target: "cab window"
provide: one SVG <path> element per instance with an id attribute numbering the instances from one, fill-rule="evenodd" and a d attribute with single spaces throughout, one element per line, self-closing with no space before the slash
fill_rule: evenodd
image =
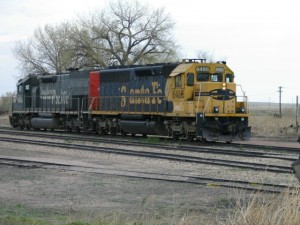
<path id="1" fill-rule="evenodd" d="M 220 74 L 212 74 L 210 77 L 210 81 L 213 82 L 222 82 L 222 75 Z"/>
<path id="2" fill-rule="evenodd" d="M 226 74 L 225 78 L 225 82 L 228 83 L 234 82 L 233 81 L 233 77 L 235 77 L 231 74 Z"/>
<path id="3" fill-rule="evenodd" d="M 209 74 L 203 73 L 198 73 L 197 76 L 197 81 L 209 81 Z"/>
<path id="4" fill-rule="evenodd" d="M 187 76 L 187 82 L 186 80 L 187 86 L 193 86 L 194 84 L 194 73 L 188 73 Z"/>
<path id="5" fill-rule="evenodd" d="M 19 85 L 17 89 L 18 89 L 18 93 L 22 93 L 23 91 L 23 86 L 21 85 Z"/>
<path id="6" fill-rule="evenodd" d="M 175 78 L 175 87 L 182 87 L 181 75 L 177 75 Z"/>

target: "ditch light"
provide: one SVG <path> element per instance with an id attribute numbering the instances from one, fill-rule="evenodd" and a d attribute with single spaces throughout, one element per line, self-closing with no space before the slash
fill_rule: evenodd
<path id="1" fill-rule="evenodd" d="M 298 159 L 292 164 L 292 168 L 294 169 L 295 173 L 296 176 L 299 182 L 300 182 L 300 158 Z"/>

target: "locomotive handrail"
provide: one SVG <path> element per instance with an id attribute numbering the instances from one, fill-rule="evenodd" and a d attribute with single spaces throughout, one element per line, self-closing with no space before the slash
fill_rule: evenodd
<path id="1" fill-rule="evenodd" d="M 88 108 L 88 111 L 91 111 L 92 106 L 96 98 L 97 97 L 91 97 L 93 98 L 89 97 L 89 99 L 93 99 L 92 100 Z"/>
<path id="2" fill-rule="evenodd" d="M 155 113 L 153 112 L 160 113 L 158 112 L 164 113 L 166 109 L 165 104 L 166 97 L 164 95 L 138 96 L 133 96 L 131 95 L 125 96 L 105 96 L 89 98 L 89 103 L 93 98 L 97 103 L 95 108 L 89 106 L 90 111 L 101 111 L 120 112 L 124 113 L 125 112 L 131 113 L 131 112 L 135 113 L 139 112 L 146 113 Z M 89 104 L 92 106 L 92 103 Z"/>
<path id="3" fill-rule="evenodd" d="M 25 103 L 18 103 L 24 105 L 24 112 L 29 113 L 77 113 L 80 117 L 82 113 L 85 99 L 82 99 L 81 105 L 80 102 L 80 98 L 71 98 L 66 101 L 61 102 L 60 100 L 60 96 L 46 95 L 42 95 L 44 96 L 41 96 L 37 99 L 31 96 L 27 96 L 23 99 L 30 105 L 25 105 Z M 13 105 L 13 110 L 16 110 L 17 106 Z M 26 99 L 30 99 L 30 101 L 26 101 Z"/>
<path id="4" fill-rule="evenodd" d="M 211 96 L 209 96 L 205 105 L 203 112 L 203 117 L 205 117 L 205 113 L 207 108 L 207 106 L 210 100 Z"/>
<path id="5" fill-rule="evenodd" d="M 198 119 L 197 114 L 199 107 L 200 99 L 202 86 L 201 85 L 201 81 L 199 84 L 199 92 L 197 102 L 197 106 L 195 115 L 196 119 L 197 122 L 197 117 Z"/>
<path id="6" fill-rule="evenodd" d="M 244 97 L 246 96 L 245 93 L 245 92 L 240 84 L 236 84 L 236 86 L 240 87 L 240 88 L 242 92 Z"/>

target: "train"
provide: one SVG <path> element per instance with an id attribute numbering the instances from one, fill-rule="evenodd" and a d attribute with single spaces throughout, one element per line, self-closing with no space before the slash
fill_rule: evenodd
<path id="1" fill-rule="evenodd" d="M 151 135 L 167 136 L 176 140 L 181 139 L 207 141 L 215 141 L 230 142 L 238 140 L 247 140 L 251 135 L 251 128 L 248 124 L 249 116 L 247 97 L 243 91 L 239 97 L 236 90 L 241 87 L 234 82 L 235 78 L 234 72 L 228 67 L 225 61 L 211 63 L 203 59 L 185 59 L 180 62 L 143 65 L 116 66 L 105 68 L 98 68 L 82 70 L 76 69 L 70 69 L 64 73 L 58 74 L 31 74 L 18 81 L 16 98 L 12 106 L 12 112 L 9 118 L 11 126 L 15 128 L 26 129 L 64 130 L 71 132 L 93 132 L 102 135 L 106 134 L 115 135 L 140 135 L 144 136 Z"/>

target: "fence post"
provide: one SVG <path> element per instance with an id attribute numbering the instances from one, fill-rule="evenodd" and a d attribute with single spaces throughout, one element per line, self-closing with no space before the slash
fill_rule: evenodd
<path id="1" fill-rule="evenodd" d="M 296 131 L 298 134 L 298 96 L 296 96 Z"/>

